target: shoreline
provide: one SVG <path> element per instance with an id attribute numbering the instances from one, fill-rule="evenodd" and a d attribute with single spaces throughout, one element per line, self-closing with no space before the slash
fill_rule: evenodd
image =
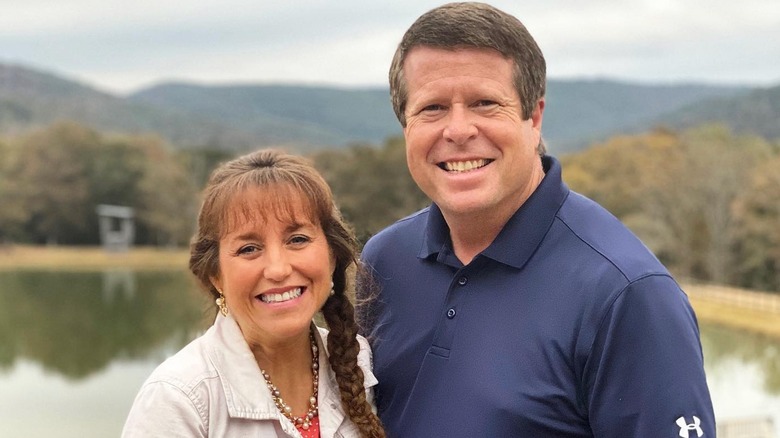
<path id="1" fill-rule="evenodd" d="M 58 270 L 83 271 L 109 269 L 160 270 L 188 269 L 189 248 L 181 248 L 135 247 L 124 253 L 109 252 L 100 247 L 44 246 L 22 245 L 0 245 L 0 271 L 23 270 Z M 700 292 L 709 289 L 724 289 L 719 286 L 705 286 L 689 284 L 681 284 L 687 294 L 699 321 L 717 324 L 761 334 L 780 340 L 780 314 L 775 312 L 743 307 L 708 298 L 708 294 Z M 750 293 L 750 291 L 729 288 L 736 293 Z"/>
<path id="2" fill-rule="evenodd" d="M 102 269 L 120 268 L 144 270 L 168 269 L 188 269 L 189 248 L 181 248 L 135 247 L 126 252 L 108 252 L 101 247 L 93 246 L 85 247 L 59 246 L 7 245 L 0 247 L 0 271 L 17 270 L 44 270 L 55 269 L 79 271 Z"/>

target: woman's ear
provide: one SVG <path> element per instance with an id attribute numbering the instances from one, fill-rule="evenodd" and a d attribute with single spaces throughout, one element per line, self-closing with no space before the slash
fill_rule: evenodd
<path id="1" fill-rule="evenodd" d="M 218 292 L 222 293 L 222 284 L 221 279 L 217 276 L 213 276 L 215 277 L 209 277 L 209 279 L 212 285 L 216 288 Z"/>

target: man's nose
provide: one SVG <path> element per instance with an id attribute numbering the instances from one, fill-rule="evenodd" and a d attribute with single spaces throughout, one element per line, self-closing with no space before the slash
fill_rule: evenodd
<path id="1" fill-rule="evenodd" d="M 474 123 L 473 116 L 463 105 L 455 105 L 450 110 L 447 119 L 447 124 L 443 132 L 444 139 L 456 145 L 461 145 L 476 137 L 478 133 L 478 129 Z"/>

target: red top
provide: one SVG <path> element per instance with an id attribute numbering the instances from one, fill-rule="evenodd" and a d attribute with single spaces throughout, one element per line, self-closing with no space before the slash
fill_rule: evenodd
<path id="1" fill-rule="evenodd" d="M 310 421 L 309 428 L 306 430 L 303 429 L 302 425 L 296 425 L 296 427 L 301 434 L 303 438 L 320 438 L 319 416 L 316 416 Z"/>

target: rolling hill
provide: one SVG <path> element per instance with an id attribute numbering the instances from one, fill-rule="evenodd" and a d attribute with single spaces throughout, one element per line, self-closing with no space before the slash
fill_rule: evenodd
<path id="1" fill-rule="evenodd" d="M 0 136 L 14 135 L 66 119 L 84 124 L 102 132 L 135 134 L 156 133 L 178 148 L 210 148 L 240 151 L 262 146 L 285 146 L 302 151 L 343 146 L 354 143 L 381 144 L 387 137 L 401 134 L 401 129 L 391 110 L 387 89 L 382 87 L 360 89 L 273 84 L 202 85 L 189 83 L 164 83 L 140 90 L 128 96 L 117 96 L 55 74 L 25 67 L 0 63 Z M 660 124 L 676 127 L 722 119 L 736 130 L 750 130 L 771 138 L 780 137 L 780 87 L 760 89 L 692 84 L 659 85 L 603 80 L 549 80 L 543 132 L 552 152 L 558 154 L 577 150 L 615 134 L 641 131 Z"/>
<path id="2" fill-rule="evenodd" d="M 682 129 L 707 122 L 718 121 L 725 123 L 738 133 L 750 133 L 771 139 L 780 139 L 780 85 L 774 87 L 754 89 L 750 92 L 732 98 L 716 97 L 685 106 L 670 113 L 664 114 L 658 118 L 657 122 L 674 128 Z"/>

